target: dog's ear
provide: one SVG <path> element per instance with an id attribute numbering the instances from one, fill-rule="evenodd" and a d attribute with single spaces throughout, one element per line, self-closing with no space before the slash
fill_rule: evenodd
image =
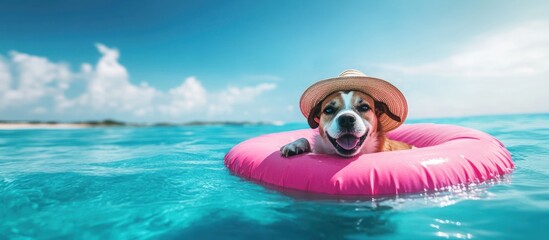
<path id="1" fill-rule="evenodd" d="M 375 101 L 376 114 L 378 117 L 382 114 L 384 113 L 390 118 L 398 122 L 401 122 L 401 118 L 390 111 L 388 106 L 383 102 L 379 101 Z"/>
<path id="2" fill-rule="evenodd" d="M 317 104 L 314 108 L 312 108 L 310 112 L 307 120 L 309 125 L 312 129 L 316 129 L 319 125 L 319 120 L 318 120 L 321 108 L 321 104 Z"/>

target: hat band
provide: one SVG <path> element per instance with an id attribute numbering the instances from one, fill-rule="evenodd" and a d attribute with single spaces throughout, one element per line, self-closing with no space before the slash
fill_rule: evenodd
<path id="1" fill-rule="evenodd" d="M 390 118 L 395 121 L 400 123 L 402 120 L 400 117 L 391 112 L 389 108 L 386 103 L 377 100 L 368 94 L 363 92 L 365 94 L 369 96 L 373 99 L 374 99 L 374 103 L 376 111 L 376 114 L 378 117 L 382 115 L 380 114 L 385 114 Z M 309 125 L 312 129 L 316 129 L 319 125 L 319 124 L 316 119 L 318 114 L 320 113 L 322 107 L 321 103 L 323 102 L 325 98 L 318 103 L 313 107 L 309 113 L 307 120 Z"/>
<path id="2" fill-rule="evenodd" d="M 390 118 L 394 120 L 394 121 L 401 122 L 401 118 L 390 111 L 387 105 L 383 102 L 375 100 L 374 102 L 376 110 L 376 113 L 379 113 L 378 116 L 384 113 Z"/>

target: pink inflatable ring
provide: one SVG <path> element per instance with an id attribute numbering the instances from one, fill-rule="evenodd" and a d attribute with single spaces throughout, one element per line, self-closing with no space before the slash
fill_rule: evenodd
<path id="1" fill-rule="evenodd" d="M 296 139 L 303 137 L 311 140 L 316 130 L 307 129 L 266 135 L 247 140 L 233 147 L 225 156 L 225 165 L 237 175 L 250 179 L 286 188 L 316 193 L 344 195 L 390 195 L 431 191 L 458 185 L 482 182 L 511 172 L 514 167 L 510 154 L 498 140 L 483 132 L 458 126 L 433 124 L 404 125 L 393 131 L 388 133 L 389 138 L 408 143 L 418 147 L 410 150 L 366 154 L 351 158 L 343 158 L 333 155 L 303 154 L 287 158 L 282 157 L 279 151 L 280 147 Z"/>

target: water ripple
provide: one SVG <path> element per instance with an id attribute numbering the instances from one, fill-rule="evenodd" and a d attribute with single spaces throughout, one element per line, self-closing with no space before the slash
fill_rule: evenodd
<path id="1" fill-rule="evenodd" d="M 223 157 L 232 146 L 246 139 L 263 134 L 307 127 L 305 123 L 276 126 L 215 126 L 193 127 L 107 128 L 56 130 L 0 131 L 0 234 L 1 238 L 107 238 L 216 239 L 231 236 L 236 238 L 323 239 L 361 239 L 365 238 L 420 239 L 450 238 L 459 239 L 538 239 L 545 234 L 545 226 L 549 226 L 549 184 L 546 180 L 549 176 L 549 114 L 532 115 L 492 116 L 428 120 L 433 122 L 455 124 L 478 129 L 492 134 L 508 147 L 516 164 L 514 173 L 496 181 L 467 186 L 458 186 L 437 192 L 378 198 L 337 198 L 295 193 L 264 186 L 233 175 L 224 167 Z"/>

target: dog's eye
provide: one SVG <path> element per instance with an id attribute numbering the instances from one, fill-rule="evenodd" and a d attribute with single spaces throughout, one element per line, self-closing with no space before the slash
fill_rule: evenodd
<path id="1" fill-rule="evenodd" d="M 359 112 L 365 112 L 369 110 L 370 110 L 370 109 L 369 105 L 365 104 L 358 106 L 357 109 Z"/>
<path id="2" fill-rule="evenodd" d="M 323 112 L 326 114 L 329 114 L 327 115 L 334 113 L 335 109 L 333 107 L 329 106 L 325 108 Z"/>

